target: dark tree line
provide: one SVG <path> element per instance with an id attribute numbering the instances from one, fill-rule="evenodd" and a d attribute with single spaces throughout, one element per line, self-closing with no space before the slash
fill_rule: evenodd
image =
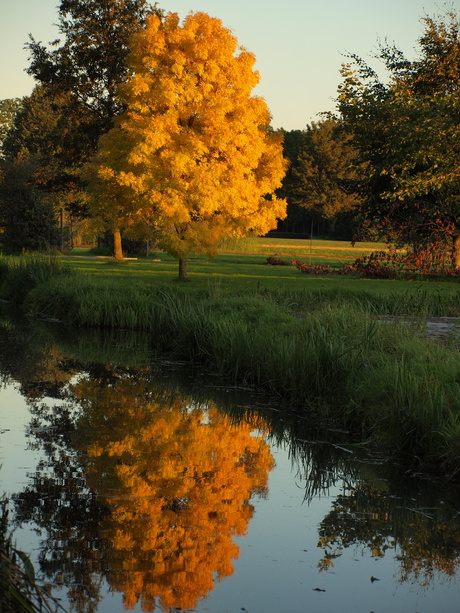
<path id="1" fill-rule="evenodd" d="M 288 218 L 280 224 L 280 230 L 291 233 L 311 234 L 328 235 L 332 237 L 351 239 L 356 226 L 357 210 L 362 201 L 353 189 L 359 170 L 356 151 L 353 146 L 352 137 L 345 132 L 341 123 L 333 118 L 328 118 L 311 124 L 304 130 L 296 130 L 284 133 L 284 154 L 290 164 L 283 183 L 282 194 L 288 201 Z"/>
<path id="2" fill-rule="evenodd" d="M 28 47 L 30 54 L 29 72 L 37 82 L 34 92 L 21 102 L 8 132 L 3 139 L 3 154 L 1 166 L 0 204 L 1 216 L 5 229 L 2 241 L 6 250 L 16 252 L 26 249 L 51 248 L 59 246 L 62 239 L 59 235 L 56 219 L 64 214 L 67 220 L 86 218 L 84 188 L 80 176 L 81 167 L 97 149 L 99 137 L 112 127 L 114 119 L 124 109 L 116 93 L 118 85 L 127 78 L 126 57 L 129 51 L 129 41 L 134 32 L 142 26 L 148 14 L 159 10 L 144 0 L 62 0 L 58 9 L 60 38 L 46 46 L 31 37 Z M 37 209 L 41 209 L 40 224 L 33 223 Z M 29 219 L 27 227 L 21 228 L 25 216 Z M 18 175 L 22 177 L 20 186 L 17 181 Z"/>
<path id="3" fill-rule="evenodd" d="M 415 250 L 440 249 L 450 256 L 454 266 L 460 265 L 460 175 L 460 21 L 453 9 L 440 16 L 423 17 L 416 60 L 408 60 L 398 46 L 382 43 L 375 57 L 388 75 L 385 80 L 362 58 L 351 54 L 342 66 L 336 112 L 302 129 L 284 133 L 284 154 L 290 163 L 279 195 L 288 201 L 288 218 L 279 223 L 278 231 L 293 233 L 323 235 L 339 238 L 379 239 Z M 2 242 L 9 251 L 59 246 L 64 238 L 56 223 L 60 213 L 68 220 L 84 219 L 87 214 L 81 168 L 96 151 L 99 138 L 109 130 L 123 109 L 116 87 L 128 77 L 126 62 L 130 36 L 143 25 L 148 13 L 161 11 L 144 0 L 62 0 L 58 8 L 61 39 L 47 46 L 31 38 L 29 72 L 38 82 L 33 94 L 21 101 L 7 100 L 0 102 L 0 123 L 3 152 L 0 162 L 0 221 L 4 227 Z"/>

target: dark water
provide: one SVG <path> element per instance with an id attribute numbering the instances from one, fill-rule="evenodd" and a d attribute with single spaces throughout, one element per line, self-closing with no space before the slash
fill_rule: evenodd
<path id="1" fill-rule="evenodd" d="M 5 320 L 0 326 L 0 492 L 9 496 L 17 546 L 32 555 L 38 574 L 69 611 L 114 613 L 126 610 L 271 613 L 310 612 L 460 612 L 460 494 L 457 486 L 446 487 L 423 475 L 411 475 L 380 457 L 362 456 L 360 445 L 339 431 L 314 432 L 307 419 L 290 420 L 284 410 L 249 392 L 222 387 L 211 377 L 199 379 L 184 365 L 157 362 L 152 356 L 152 341 L 144 335 L 80 333 L 75 338 L 68 330 L 19 326 Z"/>

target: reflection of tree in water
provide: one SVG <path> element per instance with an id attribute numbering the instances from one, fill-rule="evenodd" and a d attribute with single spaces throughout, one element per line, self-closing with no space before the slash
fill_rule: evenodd
<path id="1" fill-rule="evenodd" d="M 213 573 L 219 578 L 230 575 L 233 571 L 231 559 L 238 556 L 238 548 L 233 542 L 233 536 L 245 534 L 253 508 L 248 502 L 253 493 L 265 493 L 268 472 L 274 464 L 268 446 L 260 437 L 251 436 L 251 427 L 247 424 L 232 426 L 228 418 L 214 408 L 195 406 L 177 397 L 149 398 L 147 404 L 139 403 L 139 397 L 131 393 L 137 381 L 123 380 L 113 389 L 95 387 L 88 381 L 81 382 L 77 391 L 89 406 L 81 425 L 84 431 L 99 433 L 88 446 L 88 453 L 92 463 L 88 470 L 88 483 L 92 489 L 102 495 L 112 511 L 103 526 L 104 534 L 112 545 L 109 554 L 109 583 L 124 594 L 126 606 L 133 607 L 140 593 L 146 611 L 154 606 L 155 597 L 159 597 L 163 606 L 189 608 L 213 588 Z"/>
<path id="2" fill-rule="evenodd" d="M 87 487 L 84 466 L 85 454 L 73 447 L 77 434 L 78 409 L 66 391 L 67 401 L 61 404 L 52 406 L 35 400 L 29 404 L 33 416 L 28 433 L 31 447 L 44 449 L 44 457 L 40 461 L 29 485 L 20 493 L 15 496 L 16 518 L 17 523 L 32 522 L 41 539 L 39 557 L 40 567 L 46 578 L 56 584 L 69 586 L 68 596 L 77 611 L 91 613 L 96 611 L 100 598 L 101 574 L 104 570 L 107 545 L 99 536 L 98 529 L 101 520 L 109 511 L 97 495 Z"/>
<path id="3" fill-rule="evenodd" d="M 87 330 L 81 329 L 76 332 L 58 325 L 53 326 L 27 318 L 4 319 L 0 310 L 0 376 L 5 384 L 9 381 L 19 383 L 21 392 L 28 400 L 37 402 L 44 397 L 60 399 L 72 377 L 81 370 L 81 363 L 92 364 L 92 370 L 99 363 L 112 363 L 117 360 L 126 365 L 145 365 L 149 364 L 148 353 L 148 336 L 141 332 L 117 330 Z"/>
<path id="4" fill-rule="evenodd" d="M 123 593 L 125 606 L 131 609 L 139 599 L 144 610 L 153 610 L 156 600 L 164 607 L 190 608 L 213 588 L 214 581 L 233 573 L 232 561 L 239 553 L 232 537 L 245 534 L 254 509 L 249 501 L 254 494 L 264 495 L 273 461 L 269 448 L 261 436 L 251 436 L 252 427 L 246 423 L 232 425 L 230 419 L 213 407 L 193 404 L 192 400 L 159 392 L 148 378 L 139 375 L 118 377 L 107 371 L 96 378 L 82 377 L 71 389 L 80 402 L 78 408 L 54 407 L 46 413 L 46 407 L 36 407 L 33 429 L 47 450 L 47 460 L 39 467 L 32 485 L 16 497 L 19 519 L 35 521 L 48 535 L 42 546 L 41 564 L 48 577 L 73 586 L 69 595 L 78 611 L 96 611 L 100 574 L 104 575 L 112 588 Z"/>
<path id="5" fill-rule="evenodd" d="M 41 330 L 34 334 L 31 329 L 27 329 L 28 334 L 21 335 L 13 325 L 8 325 L 6 321 L 0 320 L 0 376 L 5 378 L 5 383 L 10 378 L 19 384 L 22 394 L 31 401 L 40 399 L 44 396 L 59 398 L 62 390 L 75 373 L 73 361 L 67 358 L 59 348 L 50 340 L 49 336 L 45 338 L 40 334 Z"/>
<path id="6" fill-rule="evenodd" d="M 72 386 L 68 385 L 78 366 L 50 344 L 38 343 L 31 353 L 23 341 L 19 350 L 10 337 L 0 344 L 0 370 L 18 380 L 32 410 L 29 439 L 46 453 L 29 486 L 16 497 L 17 521 L 34 521 L 43 538 L 40 554 L 41 568 L 49 580 L 67 585 L 74 610 L 87 613 L 96 612 L 104 579 L 115 590 L 123 592 L 126 606 L 131 606 L 139 599 L 145 610 L 151 610 L 160 597 L 162 606 L 190 606 L 213 588 L 213 580 L 232 573 L 232 559 L 239 553 L 231 537 L 244 533 L 252 513 L 250 497 L 264 494 L 272 458 L 263 439 L 251 436 L 249 423 L 265 432 L 270 423 L 270 440 L 288 449 L 299 486 L 305 487 L 306 502 L 340 484 L 345 488 L 320 526 L 320 545 L 325 551 L 319 568 L 330 569 L 346 547 L 364 548 L 377 557 L 394 548 L 401 563 L 401 581 L 425 582 L 453 575 L 459 568 L 460 529 L 447 504 L 438 509 L 439 493 L 430 485 L 431 499 L 412 501 L 404 486 L 377 479 L 377 467 L 349 460 L 357 455 L 346 434 L 331 430 L 313 434 L 310 416 L 299 419 L 281 408 L 261 409 L 259 418 L 250 410 L 228 411 L 227 418 L 205 403 L 180 398 L 160 390 L 149 370 L 93 366 Z M 131 340 L 115 338 L 122 354 Z M 54 407 L 41 401 L 44 396 L 60 399 Z M 105 344 L 107 356 L 113 354 L 112 344 Z M 33 355 L 32 366 L 24 357 Z M 230 403 L 235 407 L 248 398 Z"/>
<path id="7" fill-rule="evenodd" d="M 264 421 L 271 427 L 268 440 L 288 449 L 299 486 L 305 487 L 305 499 L 307 503 L 314 497 L 329 493 L 332 487 L 340 487 L 342 492 L 332 504 L 332 509 L 320 524 L 318 546 L 325 552 L 318 566 L 321 572 L 334 568 L 334 561 L 341 557 L 344 549 L 352 547 L 370 552 L 372 556 L 383 557 L 389 549 L 400 562 L 400 582 L 415 582 L 425 585 L 454 576 L 460 570 L 460 524 L 458 514 L 458 496 L 452 487 L 448 489 L 435 481 L 406 479 L 401 467 L 385 465 L 385 459 L 377 455 L 372 461 L 364 455 L 360 458 L 360 442 L 353 443 L 346 432 L 332 428 L 314 432 L 307 418 L 299 419 L 273 408 Z"/>
<path id="8" fill-rule="evenodd" d="M 443 577 L 453 577 L 460 568 L 460 526 L 458 520 L 448 510 L 441 507 L 430 507 L 422 506 L 412 498 L 392 495 L 387 488 L 378 487 L 365 481 L 358 483 L 345 494 L 339 495 L 333 504 L 332 510 L 321 523 L 319 534 L 319 545 L 324 551 L 324 556 L 319 564 L 320 570 L 328 570 L 334 566 L 334 560 L 340 557 L 344 548 L 361 547 L 376 557 L 384 557 L 386 550 L 393 550 L 401 565 L 400 582 L 411 581 L 427 586 L 436 578 L 441 581 Z"/>

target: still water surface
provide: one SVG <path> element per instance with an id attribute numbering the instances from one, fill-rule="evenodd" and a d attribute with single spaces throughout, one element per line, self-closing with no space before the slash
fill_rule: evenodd
<path id="1" fill-rule="evenodd" d="M 193 377 L 177 378 L 178 370 L 187 375 L 186 365 L 157 364 L 145 336 L 81 334 L 74 340 L 61 331 L 19 327 L 4 321 L 0 328 L 0 492 L 9 496 L 17 546 L 30 554 L 41 578 L 70 612 L 115 613 L 125 611 L 190 611 L 220 613 L 362 612 L 449 613 L 460 611 L 460 493 L 454 488 L 446 488 L 420 475 L 415 477 L 378 457 L 361 457 L 358 446 L 342 432 L 313 433 L 307 420 L 288 420 L 283 412 L 250 393 L 242 394 L 202 379 L 198 388 Z"/>

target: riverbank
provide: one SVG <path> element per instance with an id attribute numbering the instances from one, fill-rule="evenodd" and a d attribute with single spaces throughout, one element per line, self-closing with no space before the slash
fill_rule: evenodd
<path id="1" fill-rule="evenodd" d="M 175 584 L 181 610 L 211 611 L 238 610 L 243 603 L 249 611 L 263 610 L 275 613 L 274 602 L 304 603 L 312 598 L 329 601 L 331 611 L 337 610 L 347 588 L 349 608 L 366 599 L 367 611 L 376 610 L 376 600 L 388 610 L 433 611 L 442 598 L 445 610 L 455 610 L 460 544 L 459 498 L 457 486 L 425 475 L 413 475 L 379 449 L 372 454 L 343 430 L 313 427 L 309 414 L 300 420 L 262 393 L 254 394 L 180 363 L 151 359 L 149 335 L 140 332 L 79 329 L 74 334 L 66 328 L 23 318 L 0 322 L 1 401 L 8 409 L 2 422 L 3 488 L 14 500 L 17 547 L 32 553 L 33 564 L 64 607 L 73 602 L 74 585 L 82 586 L 78 601 L 81 609 L 97 600 L 100 609 L 122 611 L 126 592 L 145 604 L 147 595 L 171 594 Z M 197 604 L 184 600 L 184 555 L 192 589 L 198 584 L 209 590 Z M 220 572 L 225 553 L 232 556 L 233 574 L 213 584 L 200 579 Z M 182 539 L 195 529 L 187 547 L 171 547 L 171 538 Z M 267 574 L 272 577 L 273 593 L 266 594 Z M 217 556 L 209 556 L 210 543 L 216 543 Z M 171 563 L 158 565 L 165 551 Z M 374 589 L 384 585 L 383 595 Z M 52 557 L 52 565 L 41 563 Z"/>
<path id="2" fill-rule="evenodd" d="M 20 305 L 35 317 L 59 320 L 63 325 L 140 329 L 151 335 L 157 352 L 223 375 L 230 381 L 259 388 L 276 395 L 289 409 L 352 432 L 367 444 L 382 447 L 405 461 L 409 469 L 433 468 L 446 477 L 455 477 L 460 471 L 460 358 L 453 335 L 445 345 L 436 344 L 419 332 L 428 314 L 453 311 L 456 292 L 443 294 L 418 291 L 396 295 L 346 291 L 309 291 L 284 287 L 273 289 L 257 285 L 249 292 L 236 281 L 233 288 L 216 282 L 206 285 L 127 282 L 129 276 L 116 272 L 110 278 L 78 273 L 60 263 L 32 262 L 15 270 L 3 268 L 2 296 Z M 413 326 L 403 319 L 381 323 L 381 314 L 416 315 Z"/>

